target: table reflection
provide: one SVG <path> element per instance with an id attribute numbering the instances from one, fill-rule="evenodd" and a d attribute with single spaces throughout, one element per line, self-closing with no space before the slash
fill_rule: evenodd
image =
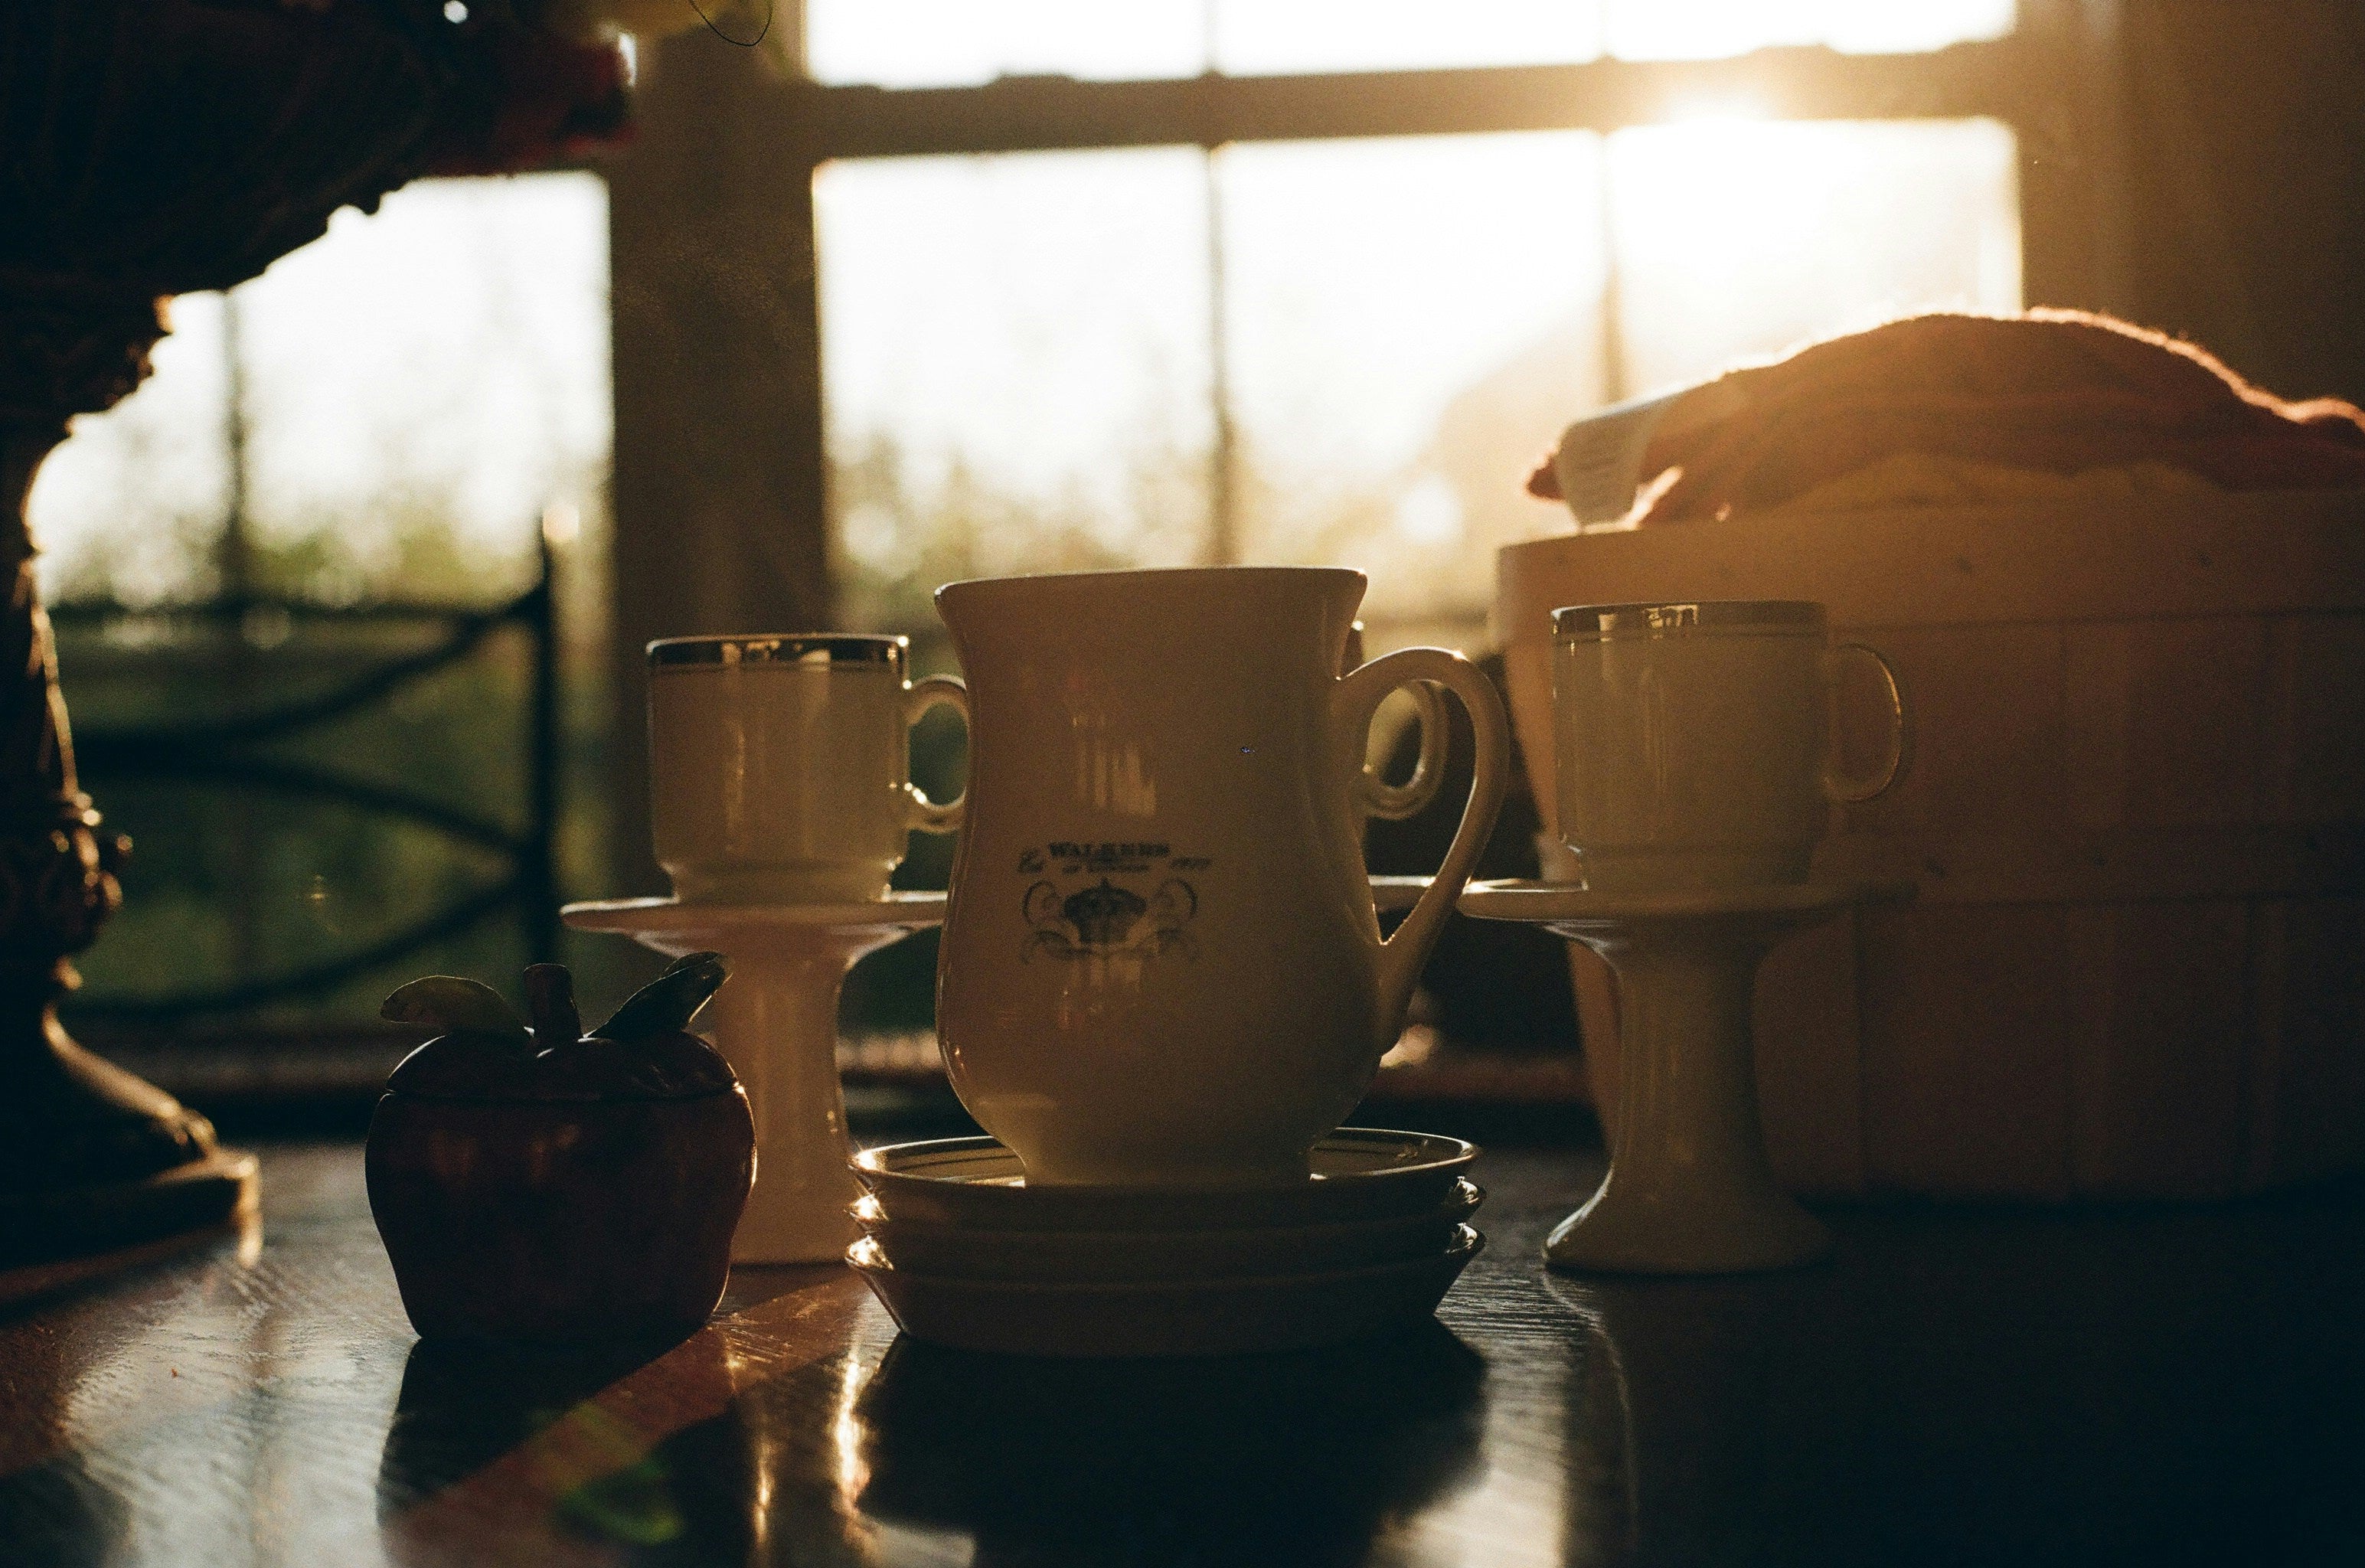
<path id="1" fill-rule="evenodd" d="M 853 1409 L 864 1451 L 860 1506 L 881 1518 L 970 1531 L 979 1563 L 1274 1561 L 1311 1565 L 1365 1562 L 1376 1530 L 1468 1483 L 1475 1473 L 1485 1416 L 1483 1358 L 1436 1322 L 1390 1341 L 1317 1353 L 1149 1362 L 1051 1362 L 977 1355 L 898 1341 L 860 1392 Z"/>
<path id="2" fill-rule="evenodd" d="M 2364 1562 L 2365 1190 L 2352 1185 L 2226 1205 L 2053 1211 L 1863 1207 L 1831 1212 L 1843 1246 L 1833 1265 L 1758 1278 L 1649 1281 L 1546 1276 L 1537 1260 L 1545 1232 L 1600 1177 L 1598 1155 L 1544 1149 L 1487 1156 L 1489 1246 L 1423 1332 L 1392 1342 L 1289 1356 L 1135 1364 L 1010 1361 L 897 1342 L 893 1324 L 844 1269 L 745 1271 L 712 1327 L 637 1365 L 415 1348 L 367 1216 L 357 1157 L 278 1158 L 265 1183 L 288 1206 L 307 1168 L 325 1177 L 257 1260 L 207 1254 L 0 1322 L 0 1562 L 335 1568 L 599 1564 L 1283 1563 L 1549 1568 L 1564 1563 L 1979 1564 Z"/>
<path id="3" fill-rule="evenodd" d="M 1570 1350 L 1587 1375 L 1572 1379 L 1567 1421 L 1573 1456 L 1565 1559 L 1676 1563 L 1755 1561 L 1763 1555 L 1762 1523 L 1776 1446 L 1804 1432 L 1785 1429 L 1785 1417 L 1800 1407 L 1780 1387 L 1787 1360 L 1801 1342 L 1796 1331 L 1827 1271 L 1698 1280 L 1603 1281 L 1552 1280 L 1552 1289 L 1583 1325 Z"/>
<path id="4" fill-rule="evenodd" d="M 1968 1209 L 1843 1213 L 1844 1251 L 1836 1265 L 1772 1275 L 1690 1280 L 1551 1277 L 1547 1289 L 1577 1318 L 1568 1405 L 1564 1561 L 1654 1563 L 2124 1562 L 2365 1562 L 2365 1509 L 2352 1470 L 2365 1388 L 2365 1341 L 2354 1333 L 2365 1275 L 2356 1201 L 2326 1193 L 2231 1206 L 2046 1213 Z"/>
<path id="5" fill-rule="evenodd" d="M 869 1336 L 857 1320 L 840 1350 L 805 1359 L 750 1356 L 730 1330 L 712 1329 L 625 1374 L 597 1361 L 415 1348 L 381 1459 L 379 1494 L 391 1556 L 406 1564 L 455 1562 L 999 1563 L 1282 1562 L 1316 1567 L 1373 1561 L 1384 1532 L 1481 1475 L 1487 1367 L 1482 1356 L 1436 1321 L 1392 1340 L 1289 1355 L 1151 1361 L 1060 1361 L 994 1357 Z M 532 1525 L 488 1542 L 488 1519 Z"/>

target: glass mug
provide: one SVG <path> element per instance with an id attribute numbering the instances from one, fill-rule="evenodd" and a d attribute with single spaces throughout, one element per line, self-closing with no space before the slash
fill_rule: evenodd
<path id="1" fill-rule="evenodd" d="M 947 705 L 968 714 L 966 689 L 956 676 L 907 678 L 908 640 L 899 636 L 819 634 L 667 638 L 648 644 L 653 836 L 656 853 L 682 902 L 701 903 L 866 902 L 883 898 L 913 831 L 952 832 L 963 820 L 964 800 L 930 802 L 908 779 L 909 730 L 932 708 Z"/>
<path id="2" fill-rule="evenodd" d="M 1825 607 L 1814 602 L 1766 600 L 1577 606 L 1554 610 L 1553 686 L 1560 837 L 1579 857 L 1586 888 L 1608 891 L 1698 890 L 1805 881 L 1833 802 L 1861 803 L 1887 791 L 1904 769 L 1908 739 L 1907 711 L 1893 670 L 1882 655 L 1861 644 L 1830 644 Z M 1886 692 L 1891 722 L 1878 766 L 1860 778 L 1844 774 L 1834 754 L 1835 675 L 1847 658 L 1869 661 Z"/>

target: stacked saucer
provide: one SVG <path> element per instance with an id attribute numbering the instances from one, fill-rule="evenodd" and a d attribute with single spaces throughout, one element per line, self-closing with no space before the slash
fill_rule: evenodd
<path id="1" fill-rule="evenodd" d="M 1017 1156 L 990 1137 L 949 1139 L 878 1148 L 856 1157 L 855 1170 L 869 1192 L 853 1211 L 864 1232 L 846 1257 L 907 1334 L 936 1343 L 1004 1353 L 1090 1357 L 1216 1354 L 1295 1349 L 1387 1333 L 1427 1319 L 1484 1241 L 1467 1223 L 1484 1195 L 1463 1174 L 1477 1151 L 1461 1140 L 1413 1133 L 1343 1128 L 1315 1145 L 1304 1185 L 1245 1191 L 1026 1185 Z"/>

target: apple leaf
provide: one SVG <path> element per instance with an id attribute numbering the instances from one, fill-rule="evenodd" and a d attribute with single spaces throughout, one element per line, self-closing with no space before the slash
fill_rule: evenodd
<path id="1" fill-rule="evenodd" d="M 685 1031 L 690 1020 L 727 977 L 727 967 L 721 954 L 700 951 L 677 959 L 663 974 L 633 994 L 592 1035 L 614 1040 L 628 1040 Z"/>
<path id="2" fill-rule="evenodd" d="M 448 976 L 430 976 L 407 983 L 389 995 L 381 1005 L 380 1016 L 393 1022 L 426 1025 L 449 1033 L 524 1035 L 525 1022 L 499 992 L 477 980 Z"/>

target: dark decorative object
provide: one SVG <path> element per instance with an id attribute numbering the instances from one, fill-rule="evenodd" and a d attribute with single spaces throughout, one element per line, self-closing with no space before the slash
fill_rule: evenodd
<path id="1" fill-rule="evenodd" d="M 411 982 L 387 1001 L 386 1017 L 445 1029 L 397 1067 L 372 1122 L 366 1159 L 370 1203 L 411 1321 L 423 1338 L 544 1345 L 677 1340 L 701 1327 L 720 1299 L 728 1272 L 731 1238 L 754 1179 L 754 1125 L 745 1094 L 724 1059 L 686 1025 L 726 975 L 717 954 L 683 957 L 590 1035 L 583 1035 L 567 970 L 555 964 L 528 969 L 531 1029 L 488 986 L 442 976 Z"/>
<path id="2" fill-rule="evenodd" d="M 230 286 L 319 234 L 341 206 L 374 207 L 383 194 L 423 173 L 522 166 L 622 129 L 622 63 L 612 42 L 573 42 L 544 29 L 538 0 L 480 0 L 455 24 L 435 0 L 13 0 L 0 10 L 0 568 L 9 587 L 0 615 L 0 1270 L 127 1248 L 218 1225 L 254 1202 L 252 1160 L 219 1152 L 207 1119 L 76 1047 L 55 1021 L 54 1001 L 76 982 L 70 958 L 88 946 L 120 898 L 115 874 L 125 850 L 80 789 L 22 509 L 35 472 L 75 414 L 106 409 L 137 386 L 174 293 Z"/>

